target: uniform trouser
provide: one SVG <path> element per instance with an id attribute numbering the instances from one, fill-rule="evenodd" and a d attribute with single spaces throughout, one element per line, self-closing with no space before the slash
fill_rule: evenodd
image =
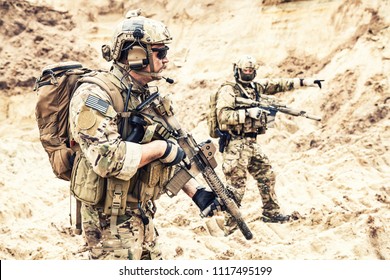
<path id="1" fill-rule="evenodd" d="M 81 211 L 84 236 L 87 242 L 91 259 L 110 260 L 126 260 L 124 259 L 138 260 L 143 259 L 158 260 L 162 259 L 160 251 L 157 242 L 157 233 L 153 221 L 151 213 L 146 210 L 146 215 L 150 222 L 146 225 L 142 222 L 139 210 L 138 209 L 126 211 L 125 215 L 118 216 L 117 223 L 118 235 L 111 235 L 110 228 L 110 216 L 106 217 L 95 207 L 82 204 Z"/>
<path id="2" fill-rule="evenodd" d="M 252 175 L 257 182 L 257 186 L 261 196 L 262 201 L 263 215 L 273 215 L 278 214 L 280 208 L 277 201 L 275 191 L 275 176 L 268 158 L 261 150 L 255 138 L 233 138 L 230 142 L 223 154 L 223 163 L 222 167 L 228 186 L 234 193 L 237 199 L 240 204 L 245 193 L 247 177 L 247 171 Z M 225 215 L 225 233 L 229 234 L 237 228 L 235 221 L 227 212 Z"/>

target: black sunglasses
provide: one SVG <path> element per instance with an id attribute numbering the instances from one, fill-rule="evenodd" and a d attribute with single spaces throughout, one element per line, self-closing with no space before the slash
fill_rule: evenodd
<path id="1" fill-rule="evenodd" d="M 169 50 L 169 47 L 167 46 L 163 46 L 165 47 L 158 48 L 154 48 L 150 49 L 154 52 L 157 52 L 157 56 L 160 60 L 164 60 L 162 59 L 166 58 L 168 50 Z"/>

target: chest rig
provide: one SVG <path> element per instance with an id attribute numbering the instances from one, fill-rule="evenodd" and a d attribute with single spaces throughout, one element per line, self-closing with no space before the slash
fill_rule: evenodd
<path id="1" fill-rule="evenodd" d="M 153 214 L 157 211 L 154 201 L 167 191 L 164 188 L 175 173 L 175 166 L 169 167 L 164 165 L 158 159 L 139 169 L 135 175 L 128 181 L 124 181 L 113 177 L 108 179 L 106 199 L 104 205 L 104 214 L 111 215 L 111 230 L 115 235 L 116 216 L 125 214 L 126 209 L 138 209 L 142 213 L 148 210 Z M 140 92 L 136 90 L 126 97 L 125 105 L 126 111 L 118 114 L 119 117 L 118 128 L 124 140 L 141 144 L 149 143 L 153 140 L 169 139 L 173 136 L 163 118 L 164 115 L 173 115 L 172 103 L 169 97 L 160 97 L 157 93 L 150 95 L 149 92 Z"/>
<path id="2" fill-rule="evenodd" d="M 252 137 L 257 137 L 254 135 L 260 134 L 264 134 L 266 130 L 266 126 L 267 122 L 266 115 L 263 115 L 259 120 L 255 120 L 248 117 L 245 118 L 245 122 L 243 124 L 231 125 L 221 125 L 221 130 L 229 131 L 230 134 L 234 136 L 239 136 L 252 135 Z M 232 87 L 234 92 L 235 97 L 241 97 L 257 101 L 261 100 L 260 95 L 264 90 L 260 84 L 253 82 L 251 87 L 243 87 L 240 83 L 236 83 L 226 82 L 221 86 L 225 86 L 227 85 Z M 244 109 L 236 105 L 238 104 L 233 104 L 235 109 Z"/>

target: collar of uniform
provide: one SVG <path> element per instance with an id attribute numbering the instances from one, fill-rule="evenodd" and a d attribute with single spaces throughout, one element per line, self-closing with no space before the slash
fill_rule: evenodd
<path id="1" fill-rule="evenodd" d="M 120 82 L 121 86 L 121 88 L 125 87 L 126 91 L 128 89 L 130 84 L 132 84 L 132 81 L 130 76 L 123 67 L 115 63 L 114 63 L 111 68 L 110 71 Z"/>
<path id="2" fill-rule="evenodd" d="M 132 88 L 131 90 L 132 94 L 136 96 L 137 97 L 141 97 L 142 101 L 150 95 L 150 93 L 148 85 L 143 86 L 129 75 L 124 68 L 119 65 L 115 63 L 114 63 L 110 71 L 120 82 L 121 80 L 121 85 L 126 87 L 126 93 L 128 89 L 130 84 L 132 84 Z"/>

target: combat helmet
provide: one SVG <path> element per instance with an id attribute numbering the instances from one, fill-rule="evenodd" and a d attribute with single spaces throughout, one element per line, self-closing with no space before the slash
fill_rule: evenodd
<path id="1" fill-rule="evenodd" d="M 233 70 L 235 79 L 243 83 L 250 83 L 255 78 L 256 74 L 256 70 L 258 69 L 258 65 L 256 60 L 253 56 L 249 55 L 242 55 L 233 65 Z M 254 70 L 253 73 L 249 74 L 245 74 L 241 71 L 244 69 L 249 69 L 247 68 L 251 68 Z"/>
<path id="2" fill-rule="evenodd" d="M 102 46 L 102 53 L 104 58 L 108 61 L 118 62 L 123 54 L 121 53 L 126 50 L 128 55 L 127 59 L 130 69 L 139 70 L 150 64 L 152 68 L 152 45 L 157 44 L 169 44 L 172 40 L 170 33 L 166 26 L 162 22 L 141 16 L 141 9 L 128 11 L 124 19 L 117 26 L 112 37 L 111 46 L 105 45 Z M 169 47 L 165 47 L 167 51 Z"/>

